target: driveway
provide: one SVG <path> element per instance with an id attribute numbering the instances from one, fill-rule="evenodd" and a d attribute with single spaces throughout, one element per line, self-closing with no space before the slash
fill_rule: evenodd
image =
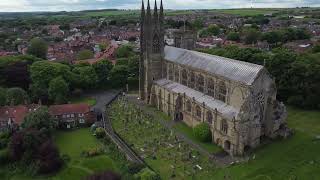
<path id="1" fill-rule="evenodd" d="M 109 104 L 117 95 L 120 91 L 121 90 L 109 90 L 107 91 L 103 91 L 91 92 L 85 95 L 87 97 L 92 97 L 96 99 L 96 104 L 92 107 L 95 109 L 99 110 L 100 112 L 104 112 L 107 104 Z"/>

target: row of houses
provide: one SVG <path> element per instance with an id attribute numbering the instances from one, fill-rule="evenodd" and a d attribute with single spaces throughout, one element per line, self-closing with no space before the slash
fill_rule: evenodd
<path id="1" fill-rule="evenodd" d="M 96 116 L 94 112 L 93 112 L 88 104 L 65 104 L 63 105 L 53 105 L 49 107 L 49 112 L 52 117 L 58 122 L 59 128 L 66 129 L 71 129 L 77 127 L 88 126 L 92 124 L 96 121 Z M 31 104 L 29 105 L 8 106 L 0 107 L 0 131 L 1 131 L 13 128 L 14 129 L 20 127 L 23 122 L 25 117 L 30 113 L 37 111 L 42 105 L 36 104 Z"/>

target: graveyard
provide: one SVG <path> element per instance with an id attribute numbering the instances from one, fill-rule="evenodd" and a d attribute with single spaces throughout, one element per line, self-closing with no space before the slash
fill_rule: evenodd
<path id="1" fill-rule="evenodd" d="M 318 134 L 318 123 L 319 112 L 315 111 L 307 111 L 289 107 L 288 125 L 296 130 L 294 136 L 288 139 L 279 139 L 272 143 L 264 145 L 260 148 L 256 149 L 253 153 L 249 155 L 247 161 L 235 163 L 227 167 L 220 167 L 211 160 L 205 155 L 200 153 L 188 144 L 176 138 L 175 132 L 168 129 L 159 122 L 159 117 L 163 117 L 162 113 L 152 117 L 145 114 L 142 109 L 135 104 L 124 99 L 121 99 L 114 102 L 109 110 L 112 123 L 115 130 L 145 161 L 154 171 L 161 175 L 161 179 L 262 179 L 285 179 L 289 177 L 292 179 L 312 179 L 316 180 L 319 177 L 320 161 L 318 154 L 320 147 L 320 141 L 315 138 Z M 176 124 L 173 128 L 179 132 L 183 132 L 187 135 L 191 136 L 191 131 L 180 124 Z M 145 107 L 147 110 L 151 107 Z"/>
<path id="2" fill-rule="evenodd" d="M 117 100 L 119 101 L 114 102 L 109 110 L 113 127 L 118 134 L 132 147 L 134 151 L 138 153 L 153 170 L 160 174 L 163 179 L 188 179 L 209 177 L 211 173 L 215 172 L 216 167 L 214 163 L 206 156 L 202 154 L 180 139 L 176 136 L 173 130 L 169 130 L 162 125 L 150 116 L 143 113 L 139 108 L 123 99 Z"/>

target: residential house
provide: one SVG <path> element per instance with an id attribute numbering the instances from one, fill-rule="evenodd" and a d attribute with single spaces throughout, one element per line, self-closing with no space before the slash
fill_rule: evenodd
<path id="1" fill-rule="evenodd" d="M 22 124 L 24 119 L 28 114 L 28 113 L 36 111 L 40 106 L 41 105 L 32 104 L 30 105 L 24 105 L 12 106 L 8 106 L 0 107 L 0 131 L 8 129 L 13 129 L 17 128 Z"/>
<path id="2" fill-rule="evenodd" d="M 49 107 L 49 113 L 59 122 L 59 126 L 60 128 L 69 129 L 81 126 L 86 126 L 90 125 L 95 122 L 95 115 L 88 104 L 66 104 L 62 105 L 54 105 Z"/>

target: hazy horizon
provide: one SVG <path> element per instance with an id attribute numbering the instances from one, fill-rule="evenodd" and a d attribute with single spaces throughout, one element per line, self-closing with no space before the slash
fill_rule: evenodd
<path id="1" fill-rule="evenodd" d="M 0 12 L 49 12 L 74 11 L 95 10 L 108 9 L 131 10 L 135 10 L 140 9 L 141 4 L 141 0 L 72 0 L 58 0 L 52 1 L 32 0 L 0 0 Z M 166 9 L 179 10 L 206 9 L 227 9 L 256 8 L 284 8 L 307 7 L 320 7 L 320 3 L 319 0 L 251 0 L 205 0 L 163 0 L 164 5 Z M 153 6 L 155 0 L 150 0 L 151 5 Z M 156 1 L 160 4 L 160 0 Z"/>

